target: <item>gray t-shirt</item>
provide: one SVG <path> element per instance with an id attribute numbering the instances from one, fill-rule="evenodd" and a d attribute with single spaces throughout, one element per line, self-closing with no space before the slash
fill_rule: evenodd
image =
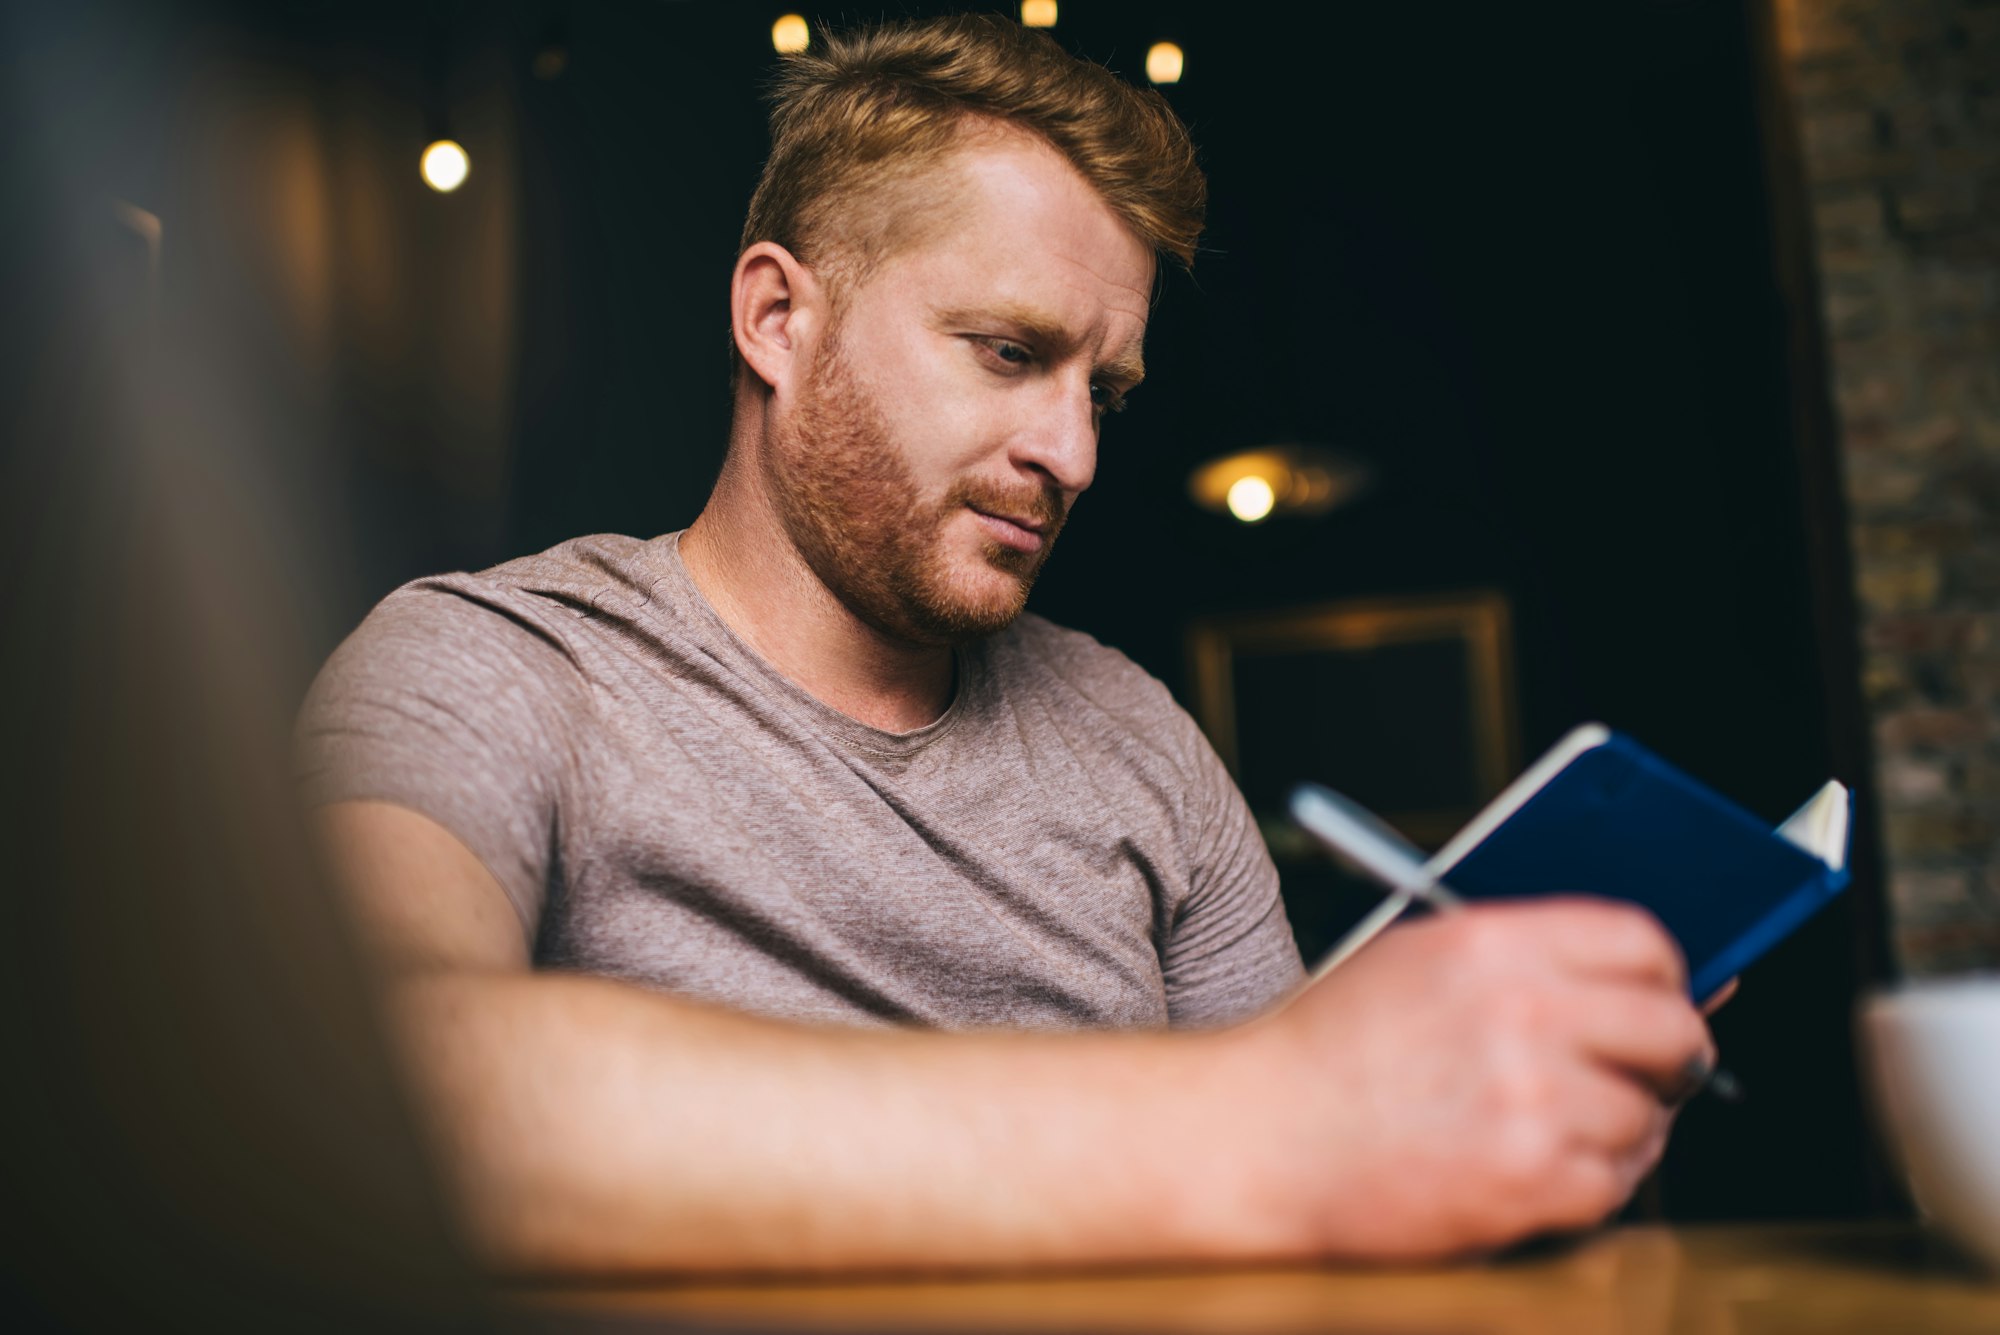
<path id="1" fill-rule="evenodd" d="M 306 801 L 385 799 L 435 819 L 482 860 L 520 911 L 537 966 L 604 974 L 757 1013 L 805 1021 L 1053 1028 L 1216 1025 L 1252 1016 L 1302 980 L 1272 865 L 1245 804 L 1206 740 L 1160 684 L 1116 651 L 1032 615 L 958 653 L 955 698 L 943 717 L 914 733 L 884 733 L 825 706 L 774 669 L 729 630 L 688 577 L 673 533 L 648 542 L 616 535 L 586 537 L 482 572 L 421 579 L 388 596 L 326 663 L 299 720 Z"/>

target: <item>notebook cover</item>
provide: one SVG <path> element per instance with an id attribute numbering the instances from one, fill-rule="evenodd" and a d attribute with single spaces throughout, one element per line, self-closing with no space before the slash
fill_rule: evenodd
<path id="1" fill-rule="evenodd" d="M 1848 876 L 1787 841 L 1746 811 L 1614 732 L 1604 744 L 1584 752 L 1523 803 L 1496 831 L 1440 873 L 1451 889 L 1466 899 L 1489 899 L 1573 892 L 1627 899 L 1652 911 L 1678 940 L 1689 962 L 1691 996 L 1703 999 L 1788 934 L 1848 883 Z"/>

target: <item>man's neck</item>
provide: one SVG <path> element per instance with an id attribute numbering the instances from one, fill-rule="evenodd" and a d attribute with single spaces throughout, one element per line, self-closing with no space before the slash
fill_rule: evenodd
<path id="1" fill-rule="evenodd" d="M 680 541 L 680 551 L 690 578 L 727 626 L 779 672 L 826 705 L 861 722 L 889 732 L 907 732 L 934 722 L 949 706 L 954 686 L 954 658 L 949 646 L 914 645 L 888 636 L 857 617 L 817 578 L 789 540 L 775 514 L 733 486 L 726 473 L 709 503 Z"/>

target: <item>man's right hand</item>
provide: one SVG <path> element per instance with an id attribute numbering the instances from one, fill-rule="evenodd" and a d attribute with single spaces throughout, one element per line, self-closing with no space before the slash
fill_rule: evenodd
<path id="1" fill-rule="evenodd" d="M 1363 1259 L 1420 1260 L 1488 1251 L 1537 1233 L 1593 1226 L 1621 1206 L 1658 1159 L 1691 1062 L 1715 1060 L 1712 1038 L 1686 994 L 1684 963 L 1669 935 L 1643 910 L 1606 901 L 1571 898 L 1477 907 L 1404 926 L 1382 937 L 1283 1009 L 1240 1034 L 1300 1072 L 1273 1151 L 1291 1159 L 1311 1252 Z"/>

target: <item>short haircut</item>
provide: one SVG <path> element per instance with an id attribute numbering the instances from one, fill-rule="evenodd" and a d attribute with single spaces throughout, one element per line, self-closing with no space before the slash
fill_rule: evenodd
<path id="1" fill-rule="evenodd" d="M 760 241 L 775 241 L 839 286 L 923 235 L 939 214 L 917 190 L 919 180 L 952 154 L 975 129 L 1011 126 L 1027 131 L 1059 152 L 1138 238 L 1158 252 L 1191 266 L 1205 211 L 1206 187 L 1188 132 L 1159 92 L 1135 87 L 1102 67 L 1072 56 L 1047 35 L 996 15 L 964 14 L 931 20 L 899 22 L 828 36 L 817 49 L 786 57 L 771 89 L 771 152 L 751 200 L 738 254 Z"/>

